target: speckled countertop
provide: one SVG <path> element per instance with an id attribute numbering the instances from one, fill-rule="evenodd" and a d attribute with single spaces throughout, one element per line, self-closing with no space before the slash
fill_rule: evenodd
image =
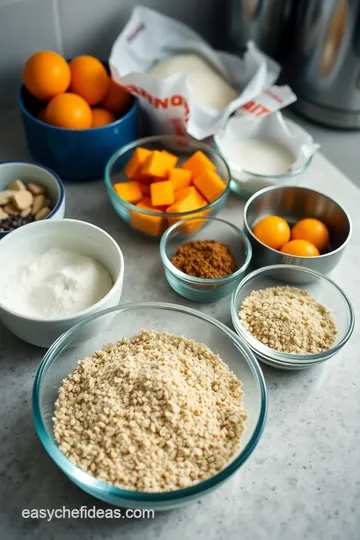
<path id="1" fill-rule="evenodd" d="M 49 458 L 36 436 L 31 416 L 31 395 L 33 379 L 44 351 L 21 342 L 0 325 L 0 442 L 0 538 L 8 540 L 94 539 L 153 540 L 212 540 L 225 538 L 231 540 L 359 540 L 360 536 L 360 372 L 359 361 L 360 337 L 356 329 L 350 342 L 340 353 L 326 364 L 308 371 L 287 373 L 263 367 L 269 395 L 269 415 L 264 434 L 255 452 L 242 468 L 217 491 L 192 506 L 156 515 L 155 519 L 89 520 L 72 519 L 47 521 L 22 518 L 21 513 L 24 508 L 79 508 L 83 505 L 107 508 L 74 486 Z M 85 184 L 67 183 L 66 216 L 90 221 L 103 228 L 115 238 L 123 250 L 126 265 L 123 301 L 165 301 L 190 305 L 216 317 L 221 321 L 230 325 L 229 298 L 207 306 L 195 305 L 177 296 L 168 286 L 163 276 L 157 243 L 135 235 L 119 219 L 110 206 L 102 181 Z M 354 223 L 353 238 L 340 264 L 330 276 L 350 295 L 358 318 L 360 314 L 360 191 L 322 156 L 318 154 L 304 183 L 329 194 L 346 207 Z M 17 114 L 8 113 L 0 123 L 0 160 L 28 158 Z M 243 202 L 231 195 L 221 216 L 241 226 Z M 342 141 L 340 133 L 337 154 L 338 165 L 343 143 L 344 154 L 349 155 L 349 133 Z M 354 144 L 352 171 L 356 171 L 359 163 L 358 152 Z M 350 164 L 343 160 L 348 171 Z"/>

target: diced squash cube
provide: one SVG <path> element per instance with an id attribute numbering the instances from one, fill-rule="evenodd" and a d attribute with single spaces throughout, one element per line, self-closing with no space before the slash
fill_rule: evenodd
<path id="1" fill-rule="evenodd" d="M 192 177 L 192 172 L 189 170 L 181 168 L 173 168 L 169 170 L 168 179 L 172 181 L 173 185 L 174 191 L 177 191 L 186 187 L 190 186 Z"/>
<path id="2" fill-rule="evenodd" d="M 165 157 L 167 161 L 168 167 L 170 169 L 175 167 L 177 163 L 179 158 L 175 155 L 171 153 L 166 151 L 167 150 L 162 150 L 161 152 Z"/>
<path id="3" fill-rule="evenodd" d="M 113 186 L 115 190 L 119 197 L 128 202 L 132 204 L 135 204 L 142 199 L 143 195 L 140 188 L 140 184 L 135 181 L 126 182 L 118 183 Z"/>
<path id="4" fill-rule="evenodd" d="M 220 177 L 215 171 L 209 170 L 205 170 L 198 176 L 193 180 L 193 184 L 199 191 L 210 203 L 216 200 L 223 193 L 226 188 L 225 184 Z"/>
<path id="5" fill-rule="evenodd" d="M 183 168 L 191 171 L 194 177 L 199 176 L 203 171 L 207 169 L 215 171 L 216 167 L 215 165 L 202 151 L 198 150 L 182 165 Z"/>
<path id="6" fill-rule="evenodd" d="M 140 172 L 144 175 L 148 175 L 165 179 L 167 178 L 169 169 L 172 168 L 172 162 L 169 157 L 162 152 L 155 150 L 145 160 Z"/>
<path id="7" fill-rule="evenodd" d="M 147 215 L 136 211 L 132 211 L 131 216 L 131 224 L 135 229 L 145 233 L 149 235 L 157 237 L 162 233 L 164 221 L 162 217 Z M 151 205 L 150 199 L 143 199 L 136 205 L 140 209 L 144 209 L 152 211 L 156 211 Z"/>
<path id="8" fill-rule="evenodd" d="M 150 187 L 151 200 L 152 206 L 158 207 L 163 206 L 172 205 L 174 202 L 174 194 L 173 185 L 171 181 L 167 180 L 165 181 L 152 183 Z"/>
<path id="9" fill-rule="evenodd" d="M 139 186 L 141 191 L 143 195 L 149 197 L 150 195 L 150 185 L 148 184 L 143 183 L 139 183 Z"/>
<path id="10" fill-rule="evenodd" d="M 199 206 L 199 208 L 206 206 L 209 204 L 208 202 L 194 186 L 191 187 L 194 187 L 195 192 L 195 196 L 196 196 Z"/>
<path id="11" fill-rule="evenodd" d="M 134 151 L 130 159 L 125 167 L 125 171 L 128 177 L 133 180 L 137 180 L 136 177 L 143 165 L 145 160 L 152 152 L 152 151 L 142 147 L 137 147 Z"/>
<path id="12" fill-rule="evenodd" d="M 196 195 L 196 193 L 198 193 L 195 187 L 193 186 L 189 186 L 175 192 L 174 196 L 175 198 L 175 202 L 179 201 L 189 196 L 190 195 Z"/>

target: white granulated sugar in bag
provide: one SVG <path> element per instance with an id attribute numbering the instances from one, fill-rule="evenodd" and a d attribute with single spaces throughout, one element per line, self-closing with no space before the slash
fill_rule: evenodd
<path id="1" fill-rule="evenodd" d="M 189 54 L 180 54 L 167 58 L 156 63 L 154 67 L 149 70 L 149 74 L 164 78 L 180 73 L 187 75 L 193 91 L 195 100 L 204 105 L 216 109 L 222 109 L 231 103 L 238 95 L 238 91 L 231 87 L 223 77 L 203 59 L 199 56 L 190 52 Z"/>

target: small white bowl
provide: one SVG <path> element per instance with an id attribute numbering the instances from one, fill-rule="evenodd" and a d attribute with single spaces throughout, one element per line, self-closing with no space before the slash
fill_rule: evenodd
<path id="1" fill-rule="evenodd" d="M 37 183 L 44 187 L 50 199 L 53 208 L 49 215 L 44 220 L 59 219 L 63 219 L 65 212 L 65 191 L 64 186 L 60 178 L 57 174 L 47 167 L 24 161 L 10 161 L 0 163 L 0 192 L 6 190 L 9 184 L 16 179 L 22 180 L 25 184 L 32 183 Z M 6 236 L 8 232 L 0 232 L 0 239 Z"/>
<path id="2" fill-rule="evenodd" d="M 0 284 L 10 280 L 19 266 L 32 262 L 39 255 L 52 248 L 68 249 L 90 257 L 101 263 L 108 271 L 113 281 L 113 287 L 103 298 L 92 306 L 72 316 L 55 319 L 49 319 L 24 316 L 8 308 L 0 301 L 0 319 L 7 328 L 22 340 L 41 347 L 48 347 L 62 334 L 85 317 L 118 305 L 122 292 L 124 272 L 124 261 L 122 252 L 115 240 L 107 233 L 101 229 L 89 223 L 71 219 L 48 221 L 44 220 L 29 224 L 10 233 L 0 242 L 0 261 L 7 261 L 0 265 Z M 111 313 L 108 318 L 95 319 L 92 324 L 85 326 L 86 330 L 76 341 L 75 345 L 89 340 L 106 327 L 112 320 Z"/>

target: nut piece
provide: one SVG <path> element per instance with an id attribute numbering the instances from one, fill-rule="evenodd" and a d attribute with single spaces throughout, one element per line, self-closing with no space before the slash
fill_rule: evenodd
<path id="1" fill-rule="evenodd" d="M 43 219 L 49 215 L 51 211 L 52 210 L 48 207 L 43 207 L 35 216 L 35 221 L 37 221 Z"/>
<path id="2" fill-rule="evenodd" d="M 47 206 L 45 203 L 45 197 L 43 194 L 39 194 L 34 197 L 33 204 L 31 210 L 32 215 L 34 215 L 35 216 L 40 210 L 46 206 Z"/>
<path id="3" fill-rule="evenodd" d="M 14 205 L 13 202 L 9 202 L 8 204 L 4 206 L 3 210 L 8 214 L 11 215 L 18 215 L 18 213 L 19 213 L 17 209 Z"/>
<path id="4" fill-rule="evenodd" d="M 8 215 L 1 207 L 0 209 L 0 220 L 2 220 L 8 217 Z"/>
<path id="5" fill-rule="evenodd" d="M 0 206 L 3 206 L 7 204 L 10 200 L 14 192 L 11 190 L 5 190 L 1 192 L 0 193 Z"/>
<path id="6" fill-rule="evenodd" d="M 38 195 L 43 194 L 45 193 L 45 189 L 41 186 L 37 184 L 33 183 L 31 183 L 27 185 L 27 189 L 35 196 Z"/>
<path id="7" fill-rule="evenodd" d="M 31 212 L 31 207 L 29 207 L 25 209 L 20 212 L 20 214 L 23 218 L 24 217 L 28 216 Z"/>
<path id="8" fill-rule="evenodd" d="M 33 196 L 29 191 L 25 190 L 20 190 L 15 193 L 12 197 L 12 201 L 18 210 L 21 211 L 27 208 L 32 205 L 33 201 Z"/>
<path id="9" fill-rule="evenodd" d="M 26 190 L 26 186 L 25 185 L 21 180 L 17 179 L 16 179 L 8 185 L 8 189 L 10 190 L 17 191 L 24 191 Z"/>

